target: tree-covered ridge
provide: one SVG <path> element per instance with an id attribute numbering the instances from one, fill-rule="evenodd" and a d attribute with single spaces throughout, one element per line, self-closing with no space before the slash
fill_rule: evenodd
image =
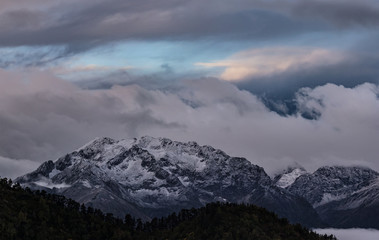
<path id="1" fill-rule="evenodd" d="M 132 239 L 129 232 L 125 228 L 123 221 L 115 218 L 111 215 L 104 215 L 101 211 L 86 207 L 72 200 L 59 195 L 52 195 L 42 191 L 37 191 L 33 192 L 28 189 L 22 189 L 19 184 L 12 185 L 12 181 L 5 179 L 0 179 L 0 239 L 20 239 L 24 240 L 31 239 L 97 239 Z"/>
<path id="2" fill-rule="evenodd" d="M 276 214 L 269 212 L 264 208 L 259 207 L 252 205 L 229 203 L 211 203 L 200 209 L 183 210 L 177 214 L 172 214 L 163 220 L 174 225 L 174 227 L 168 230 L 160 227 L 160 220 L 154 219 L 150 222 L 145 224 L 145 232 L 151 232 L 158 238 L 149 238 L 149 234 L 145 234 L 146 239 L 191 239 L 195 240 L 202 239 L 206 240 L 210 239 L 248 239 L 271 240 L 288 239 L 295 240 L 313 240 L 320 239 L 335 240 L 335 236 L 321 236 L 299 224 L 294 225 L 289 223 L 288 219 L 279 219 Z"/>
<path id="3" fill-rule="evenodd" d="M 274 214 L 262 208 L 251 205 L 246 205 L 214 203 L 209 204 L 205 207 L 198 209 L 183 210 L 178 213 L 174 213 L 164 218 L 156 218 L 149 222 L 143 223 L 140 219 L 136 220 L 129 215 L 123 220 L 114 217 L 110 214 L 104 214 L 99 210 L 84 206 L 72 200 L 59 195 L 48 194 L 42 190 L 33 192 L 28 189 L 24 189 L 6 179 L 0 179 L 0 239 L 20 239 L 24 240 L 31 239 L 123 239 L 231 239 L 304 239 L 314 240 L 336 239 L 332 236 L 321 236 L 299 225 L 290 225 L 286 219 L 280 219 Z"/>

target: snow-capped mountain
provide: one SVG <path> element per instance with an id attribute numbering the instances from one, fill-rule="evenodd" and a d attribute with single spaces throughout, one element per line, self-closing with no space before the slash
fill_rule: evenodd
<path id="1" fill-rule="evenodd" d="M 302 175 L 306 174 L 307 172 L 302 166 L 297 163 L 294 163 L 278 174 L 275 175 L 274 179 L 275 185 L 281 188 L 285 188 L 289 186 L 294 183 L 296 179 Z"/>
<path id="2" fill-rule="evenodd" d="M 304 197 L 315 207 L 317 207 L 332 201 L 339 200 L 349 196 L 356 191 L 361 189 L 364 187 L 369 185 L 372 180 L 376 179 L 379 175 L 378 173 L 368 168 L 360 167 L 346 167 L 335 166 L 331 167 L 322 167 L 311 174 L 305 174 L 297 178 L 295 182 L 287 187 L 288 190 L 293 193 Z"/>
<path id="3" fill-rule="evenodd" d="M 298 222 L 310 226 L 322 226 L 320 219 L 315 211 L 305 199 L 275 185 L 263 169 L 243 158 L 230 157 L 222 151 L 208 146 L 200 146 L 194 142 L 182 143 L 163 138 L 143 137 L 139 139 L 130 139 L 118 141 L 108 138 L 99 138 L 77 150 L 60 158 L 56 162 L 51 161 L 45 162 L 35 171 L 15 180 L 33 189 L 44 189 L 51 192 L 62 194 L 80 202 L 115 214 L 122 217 L 127 213 L 143 219 L 164 215 L 184 208 L 199 207 L 209 202 L 217 201 L 240 202 L 251 203 L 265 207 L 283 217 L 287 217 L 291 222 Z"/>
<path id="4" fill-rule="evenodd" d="M 322 217 L 327 221 L 333 223 L 334 227 L 345 228 L 357 227 L 366 228 L 374 228 L 379 229 L 379 178 L 373 180 L 366 186 L 356 191 L 349 196 L 340 200 L 330 202 L 321 206 L 317 208 L 317 211 L 322 214 Z"/>
<path id="5" fill-rule="evenodd" d="M 370 227 L 379 228 L 379 173 L 368 168 L 360 167 L 338 167 L 324 167 L 320 168 L 311 174 L 307 173 L 300 176 L 290 185 L 286 189 L 293 193 L 304 197 L 313 205 L 323 220 L 327 223 L 335 227 Z"/>

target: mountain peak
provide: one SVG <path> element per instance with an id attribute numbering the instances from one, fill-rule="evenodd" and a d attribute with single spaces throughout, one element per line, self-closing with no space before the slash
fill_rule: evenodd
<path id="1" fill-rule="evenodd" d="M 102 145 L 108 144 L 112 144 L 117 141 L 113 139 L 108 137 L 96 137 L 96 138 L 89 142 L 84 145 L 77 150 L 79 151 L 83 149 L 90 148 L 94 148 L 98 147 Z"/>

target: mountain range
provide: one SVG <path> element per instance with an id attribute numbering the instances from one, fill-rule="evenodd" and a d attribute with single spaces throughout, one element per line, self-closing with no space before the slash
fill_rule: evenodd
<path id="1" fill-rule="evenodd" d="M 291 166 L 271 179 L 262 167 L 253 164 L 245 158 L 231 157 L 224 152 L 209 146 L 201 146 L 194 142 L 183 143 L 164 138 L 155 138 L 146 136 L 138 139 L 115 140 L 110 138 L 98 138 L 78 149 L 54 161 L 47 161 L 34 171 L 14 180 L 23 186 L 66 196 L 86 205 L 123 217 L 127 214 L 146 220 L 167 215 L 172 212 L 186 208 L 201 207 L 210 202 L 226 202 L 254 204 L 266 208 L 282 217 L 288 218 L 292 222 L 311 227 L 333 226 L 338 227 L 368 227 L 379 228 L 378 205 L 379 184 L 378 173 L 370 169 L 361 167 L 323 167 L 313 173 L 309 173 L 299 165 Z"/>

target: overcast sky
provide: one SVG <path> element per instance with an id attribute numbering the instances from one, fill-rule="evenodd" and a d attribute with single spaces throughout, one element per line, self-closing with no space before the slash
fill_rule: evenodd
<path id="1" fill-rule="evenodd" d="M 262 166 L 270 173 L 297 161 L 310 171 L 324 165 L 363 165 L 379 170 L 379 38 L 379 2 L 375 0 L 270 0 L 203 1 L 197 0 L 106 0 L 61 1 L 35 0 L 1 0 L 0 8 L 0 176 L 15 177 L 32 170 L 44 161 L 56 158 L 79 147 L 95 137 L 107 136 L 119 139 L 149 135 L 184 141 L 195 141 L 222 149 L 231 155 L 246 157 L 252 162 Z"/>

